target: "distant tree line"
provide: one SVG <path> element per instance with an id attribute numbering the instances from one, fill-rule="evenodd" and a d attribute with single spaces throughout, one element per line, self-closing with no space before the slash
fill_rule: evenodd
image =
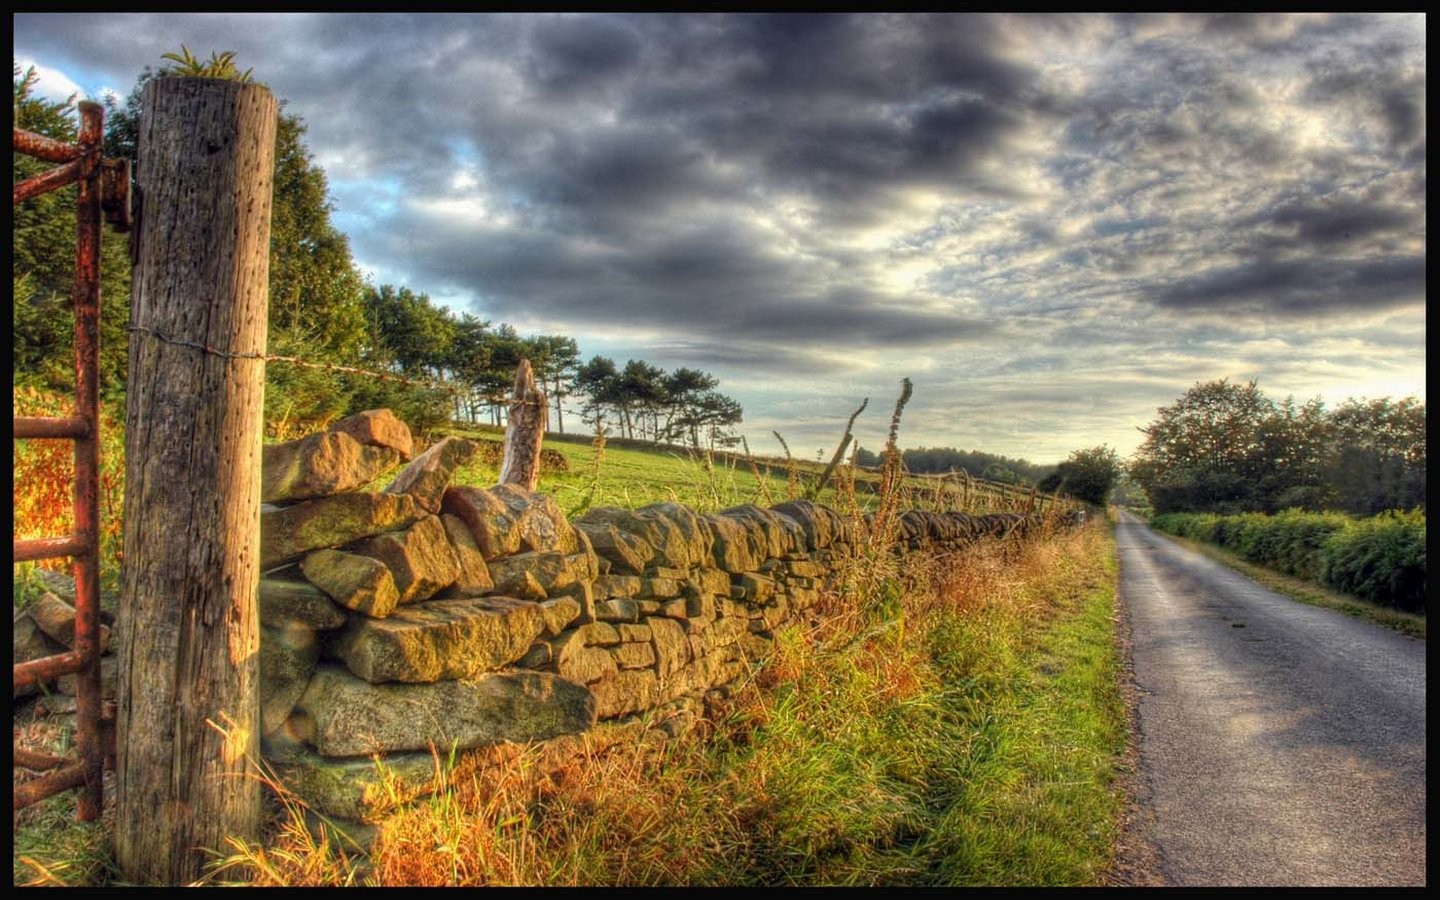
<path id="1" fill-rule="evenodd" d="M 560 334 L 520 336 L 512 326 L 450 311 L 408 287 L 369 283 L 354 262 L 346 236 L 333 226 L 328 180 L 304 142 L 306 127 L 301 118 L 283 110 L 278 120 L 271 231 L 268 353 L 317 363 L 349 366 L 407 379 L 382 379 L 277 362 L 267 366 L 266 420 L 303 429 L 361 409 L 387 406 L 422 431 L 449 419 L 502 424 L 519 359 L 528 358 L 549 399 L 554 430 L 565 431 L 566 399 L 576 396 L 589 426 L 612 424 L 628 437 L 722 444 L 735 440 L 730 429 L 741 420 L 741 405 L 718 391 L 715 376 L 683 367 L 670 374 L 641 360 L 631 360 L 618 372 L 613 361 L 597 356 L 583 366 L 576 339 Z M 17 205 L 14 216 L 13 344 L 15 381 L 66 390 L 72 386 L 70 293 L 74 266 L 74 187 Z M 102 384 L 111 403 L 122 394 L 126 375 L 130 281 L 126 238 L 106 229 L 102 254 Z M 75 101 L 54 102 L 35 95 L 35 68 L 22 71 L 17 62 L 13 78 L 15 126 L 66 142 L 76 141 Z M 105 155 L 135 159 L 144 84 L 170 71 L 146 68 L 124 103 L 106 100 Z M 17 154 L 12 157 L 16 181 L 49 168 L 46 163 Z M 457 390 L 422 385 L 418 381 L 443 382 Z"/>
<path id="2" fill-rule="evenodd" d="M 975 450 L 959 450 L 948 447 L 920 447 L 902 450 L 902 460 L 908 472 L 920 474 L 939 474 L 964 471 L 972 476 L 1002 483 L 1029 486 L 1036 484 L 1054 471 L 1055 466 L 1037 465 L 1024 460 Z M 860 447 L 857 451 L 857 463 L 863 466 L 875 466 L 879 464 L 879 455 Z"/>
<path id="3" fill-rule="evenodd" d="M 1130 461 L 1129 476 L 1142 486 L 1155 512 L 1274 513 L 1291 507 L 1314 511 L 1335 510 L 1366 516 L 1390 509 L 1425 509 L 1426 416 L 1424 403 L 1415 398 L 1350 399 L 1328 412 L 1319 398 L 1299 405 L 1290 397 L 1278 402 L 1264 395 L 1255 382 L 1235 383 L 1223 379 L 1195 385 L 1172 405 L 1158 409 L 1159 417 L 1141 429 L 1146 438 Z"/>

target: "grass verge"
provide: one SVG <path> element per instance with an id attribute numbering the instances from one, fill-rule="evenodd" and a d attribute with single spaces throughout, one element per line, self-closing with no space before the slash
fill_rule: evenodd
<path id="1" fill-rule="evenodd" d="M 261 884 L 790 886 L 795 885 L 1099 885 L 1112 858 L 1123 801 L 1114 779 L 1126 738 L 1124 704 L 1117 685 L 1121 662 L 1113 639 L 1116 570 L 1112 542 L 1102 521 L 1076 532 L 1018 546 L 992 544 L 938 560 L 921 572 L 886 572 L 865 597 L 834 596 L 817 624 L 778 631 L 775 651 L 731 698 L 696 729 L 656 750 L 579 754 L 558 771 L 515 764 L 480 769 L 461 757 L 444 771 L 451 791 L 384 820 L 363 873 L 314 856 L 325 849 L 281 835 L 231 857 L 226 875 Z"/>

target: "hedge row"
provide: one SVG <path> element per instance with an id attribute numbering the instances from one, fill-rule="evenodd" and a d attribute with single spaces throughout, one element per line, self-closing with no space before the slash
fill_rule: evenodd
<path id="1" fill-rule="evenodd" d="M 1150 524 L 1158 530 L 1226 548 L 1249 561 L 1371 601 L 1412 612 L 1425 612 L 1427 569 L 1425 544 L 1426 524 L 1424 512 L 1388 512 L 1366 519 L 1354 519 L 1340 513 L 1311 513 L 1290 510 L 1271 516 L 1258 513 L 1225 516 L 1206 513 L 1169 513 L 1153 517 Z"/>

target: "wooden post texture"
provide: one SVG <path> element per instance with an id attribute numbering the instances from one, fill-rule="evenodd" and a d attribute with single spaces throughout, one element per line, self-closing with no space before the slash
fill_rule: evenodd
<path id="1" fill-rule="evenodd" d="M 546 397 L 536 385 L 531 365 L 528 359 L 522 359 L 519 364 L 512 395 L 512 402 L 505 436 L 502 465 L 498 483 L 516 485 L 530 491 L 536 490 L 540 468 L 540 455 L 548 413 Z"/>
<path id="2" fill-rule="evenodd" d="M 258 759 L 258 616 L 260 464 L 268 291 L 269 242 L 277 104 L 264 86 L 210 78 L 160 77 L 146 84 L 142 97 L 137 178 L 144 190 L 138 264 L 133 275 L 128 384 L 124 556 L 120 618 L 115 849 L 126 881 L 183 885 L 202 877 L 209 851 L 227 852 L 226 837 L 258 842 L 262 815 L 260 786 L 252 766 Z"/>

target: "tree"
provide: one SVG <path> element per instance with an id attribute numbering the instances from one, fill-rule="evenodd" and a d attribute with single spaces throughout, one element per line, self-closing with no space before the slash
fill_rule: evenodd
<path id="1" fill-rule="evenodd" d="M 1425 487 L 1425 405 L 1415 399 L 1362 401 L 1350 400 L 1330 414 L 1318 398 L 1298 405 L 1289 397 L 1277 404 L 1264 396 L 1253 382 L 1240 386 L 1223 380 L 1196 385 L 1173 405 L 1160 409 L 1159 419 L 1142 429 L 1147 437 L 1130 464 L 1131 477 L 1143 487 L 1155 511 L 1276 512 L 1293 506 L 1315 510 L 1336 508 L 1367 516 L 1385 509 L 1423 507 Z"/>
<path id="2" fill-rule="evenodd" d="M 1132 476 L 1143 486 L 1156 512 L 1195 510 L 1227 513 L 1261 509 L 1264 505 L 1260 490 L 1260 478 L 1266 474 L 1262 435 L 1265 424 L 1274 414 L 1274 407 L 1252 380 L 1240 386 L 1223 379 L 1196 385 L 1169 407 L 1159 408 L 1159 419 L 1140 429 L 1146 436 L 1131 465 Z"/>
<path id="3" fill-rule="evenodd" d="M 1074 451 L 1066 460 L 1059 464 L 1056 471 L 1040 482 L 1039 489 L 1048 492 L 1059 490 L 1080 501 L 1102 507 L 1106 505 L 1110 494 L 1122 474 L 1122 466 L 1118 454 L 1105 444 L 1092 448 Z"/>
<path id="4" fill-rule="evenodd" d="M 448 311 L 434 305 L 426 294 L 418 294 L 405 287 L 396 287 L 387 284 L 366 291 L 364 298 L 364 312 L 372 338 L 371 360 L 396 366 L 406 376 L 441 378 L 450 359 L 457 328 Z"/>
<path id="5" fill-rule="evenodd" d="M 658 428 L 658 413 L 665 401 L 664 374 L 663 370 L 642 360 L 630 359 L 620 373 L 617 386 L 618 405 L 627 437 L 633 437 L 636 430 L 644 437 L 644 417 L 648 414 L 652 420 L 652 441 Z"/>
<path id="6" fill-rule="evenodd" d="M 486 401 L 481 386 L 493 369 L 493 348 L 489 329 L 491 323 L 464 312 L 455 324 L 454 336 L 447 357 L 447 366 L 453 379 L 467 388 L 467 393 L 463 397 L 457 397 L 457 404 L 463 404 L 463 409 L 457 408 L 457 418 L 464 418 L 472 422 L 479 420 L 479 407 Z"/>
<path id="7" fill-rule="evenodd" d="M 714 391 L 707 391 L 699 397 L 693 408 L 693 415 L 699 426 L 705 430 L 709 448 L 713 451 L 717 444 L 728 447 L 736 444 L 739 439 L 733 434 L 732 426 L 739 424 L 743 418 L 743 410 L 740 404 L 732 398 Z"/>
<path id="8" fill-rule="evenodd" d="M 543 385 L 556 414 L 556 430 L 563 434 L 563 398 L 569 394 L 565 389 L 579 364 L 579 349 L 574 339 L 563 335 L 536 335 L 527 340 L 527 356 L 531 361 L 536 379 Z"/>
<path id="9" fill-rule="evenodd" d="M 718 386 L 718 379 L 702 371 L 681 367 L 663 378 L 663 392 L 667 400 L 667 418 L 661 433 L 666 440 L 682 439 L 688 437 L 692 447 L 698 448 L 700 430 L 704 424 L 704 412 L 703 407 L 705 395 Z"/>
<path id="10" fill-rule="evenodd" d="M 76 187 L 72 184 L 14 206 L 12 226 L 12 331 L 13 367 L 17 380 L 30 380 L 44 386 L 67 391 L 73 389 L 73 318 L 71 313 L 76 251 Z M 130 294 L 130 269 L 127 237 L 106 227 L 101 230 L 100 282 L 101 301 L 99 366 L 102 392 L 112 398 L 123 386 L 126 377 Z M 72 144 L 77 138 L 75 96 L 58 103 L 34 95 L 38 76 L 33 66 L 22 72 L 17 63 L 13 69 L 14 127 Z M 13 180 L 17 182 L 54 168 L 52 164 L 18 153 L 13 155 Z"/>
<path id="11" fill-rule="evenodd" d="M 583 409 L 584 420 L 599 429 L 603 428 L 604 410 L 618 401 L 618 370 L 613 359 L 597 355 L 577 369 L 572 381 L 575 391 L 589 398 Z"/>
<path id="12" fill-rule="evenodd" d="M 508 414 L 508 399 L 515 381 L 517 368 L 529 349 L 527 342 L 520 337 L 512 326 L 502 323 L 488 335 L 489 367 L 482 372 L 478 386 L 482 394 L 491 406 L 493 421 L 497 425 L 501 424 L 502 416 Z"/>
<path id="13" fill-rule="evenodd" d="M 1329 415 L 1329 439 L 1321 465 L 1325 480 L 1333 488 L 1335 504 L 1346 512 L 1369 516 L 1388 509 L 1425 508 L 1426 470 L 1426 405 L 1412 396 L 1393 402 L 1388 398 L 1376 400 L 1349 400 Z"/>

